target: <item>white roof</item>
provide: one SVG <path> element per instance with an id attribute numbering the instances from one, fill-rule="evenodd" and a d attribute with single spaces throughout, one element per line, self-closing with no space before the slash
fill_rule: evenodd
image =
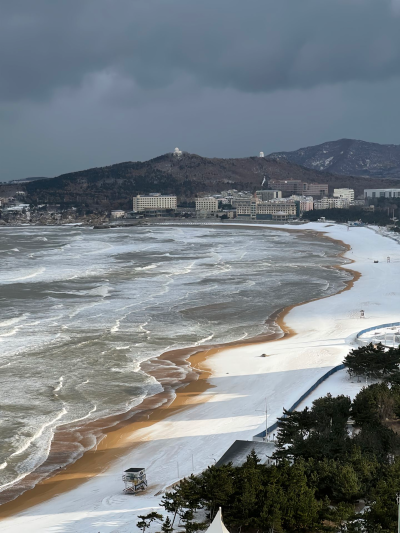
<path id="1" fill-rule="evenodd" d="M 219 508 L 218 512 L 213 521 L 207 530 L 206 533 L 229 533 L 229 532 L 223 523 L 222 518 L 221 508 Z"/>

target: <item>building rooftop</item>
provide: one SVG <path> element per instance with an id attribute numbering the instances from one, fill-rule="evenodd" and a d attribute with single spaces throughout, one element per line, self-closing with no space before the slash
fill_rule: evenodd
<path id="1" fill-rule="evenodd" d="M 254 451 L 260 460 L 262 464 L 266 463 L 267 458 L 271 457 L 275 450 L 275 442 L 266 442 L 248 441 L 236 440 L 220 459 L 217 461 L 216 466 L 220 466 L 225 465 L 231 462 L 233 466 L 241 466 L 246 460 L 248 455 L 254 450 Z"/>

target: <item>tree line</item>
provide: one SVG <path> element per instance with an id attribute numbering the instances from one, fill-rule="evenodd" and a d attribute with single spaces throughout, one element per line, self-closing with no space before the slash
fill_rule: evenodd
<path id="1" fill-rule="evenodd" d="M 161 525 L 162 533 L 169 533 L 179 525 L 188 533 L 206 529 L 221 506 L 225 524 L 232 533 L 288 533 L 303 532 L 392 533 L 397 528 L 397 512 L 396 495 L 400 490 L 400 439 L 396 429 L 400 426 L 400 381 L 399 377 L 400 349 L 369 345 L 350 351 L 344 362 L 351 377 L 368 378 L 379 381 L 363 388 L 353 400 L 344 395 L 334 397 L 329 394 L 314 401 L 311 407 L 295 412 L 286 411 L 278 421 L 276 448 L 273 456 L 274 464 L 263 465 L 253 451 L 242 466 L 235 467 L 231 464 L 209 467 L 201 473 L 184 479 L 171 491 L 166 493 L 160 502 L 169 516 Z M 144 530 L 154 520 L 162 520 L 162 516 L 150 512 L 150 518 L 143 516 L 137 525 Z"/>

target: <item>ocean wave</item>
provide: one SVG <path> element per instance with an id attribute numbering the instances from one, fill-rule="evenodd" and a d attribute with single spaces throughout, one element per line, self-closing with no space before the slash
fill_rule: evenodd
<path id="1" fill-rule="evenodd" d="M 46 428 L 48 428 L 52 426 L 59 420 L 68 412 L 64 406 L 61 411 L 57 415 L 57 416 L 48 422 L 44 423 L 31 438 L 27 439 L 27 441 L 19 448 L 15 452 L 10 455 L 10 458 L 20 455 L 25 451 L 38 439 L 42 436 Z"/>
<path id="2" fill-rule="evenodd" d="M 144 271 L 152 269 L 157 268 L 158 264 L 150 264 L 150 265 L 143 267 L 136 267 L 135 270 L 140 271 Z"/>
<path id="3" fill-rule="evenodd" d="M 46 271 L 46 268 L 45 267 L 41 267 L 30 273 L 16 278 L 12 278 L 7 281 L 10 283 L 16 282 L 18 281 L 22 281 L 28 279 L 34 278 L 42 274 Z"/>
<path id="4" fill-rule="evenodd" d="M 58 384 L 54 389 L 54 393 L 56 393 L 60 391 L 62 389 L 63 385 L 64 378 L 62 375 L 59 379 L 59 383 Z"/>

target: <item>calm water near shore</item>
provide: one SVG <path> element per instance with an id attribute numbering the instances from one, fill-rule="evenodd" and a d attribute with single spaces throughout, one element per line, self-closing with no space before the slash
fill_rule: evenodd
<path id="1" fill-rule="evenodd" d="M 266 331 L 265 319 L 277 309 L 337 292 L 349 277 L 347 273 L 330 267 L 343 261 L 336 256 L 344 249 L 331 241 L 315 237 L 258 228 L 173 226 L 121 228 L 101 231 L 72 227 L 38 227 L 0 228 L 0 491 L 43 464 L 48 454 L 54 430 L 65 423 L 84 424 L 91 420 L 126 411 L 139 404 L 144 397 L 159 392 L 162 386 L 152 377 L 140 370 L 140 363 L 173 348 L 225 342 L 252 337 Z M 64 459 L 64 464 L 75 459 L 95 442 L 76 445 Z"/>

